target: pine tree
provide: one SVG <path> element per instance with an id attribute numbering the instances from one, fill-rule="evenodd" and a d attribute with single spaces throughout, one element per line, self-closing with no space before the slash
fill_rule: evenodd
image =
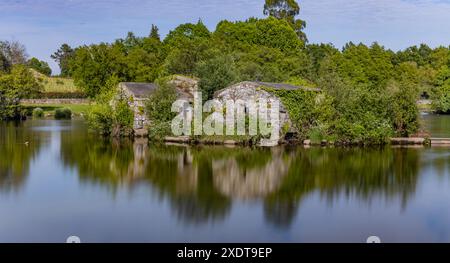
<path id="1" fill-rule="evenodd" d="M 150 38 L 157 39 L 159 42 L 160 40 L 159 30 L 158 27 L 156 25 L 152 24 L 151 31 L 149 36 Z"/>

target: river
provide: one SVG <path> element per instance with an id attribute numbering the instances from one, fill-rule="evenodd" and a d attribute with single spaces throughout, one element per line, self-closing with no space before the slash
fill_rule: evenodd
<path id="1" fill-rule="evenodd" d="M 79 236 L 82 242 L 363 242 L 370 236 L 377 235 L 385 242 L 450 242 L 450 148 L 441 147 L 323 148 L 282 147 L 267 149 L 212 147 L 188 147 L 172 145 L 150 145 L 143 141 L 122 141 L 104 140 L 90 134 L 82 121 L 31 120 L 20 123 L 0 123 L 0 242 L 64 242 L 68 236 Z M 434 136 L 450 137 L 450 121 L 449 117 L 426 115 L 423 120 Z"/>

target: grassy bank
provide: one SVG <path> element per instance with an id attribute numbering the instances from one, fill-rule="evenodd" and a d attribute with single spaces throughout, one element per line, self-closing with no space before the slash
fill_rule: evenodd
<path id="1" fill-rule="evenodd" d="M 40 73 L 34 70 L 32 70 L 33 74 L 38 82 L 43 86 L 43 92 L 48 93 L 54 92 L 61 93 L 69 93 L 80 92 L 80 89 L 77 88 L 74 83 L 73 79 L 57 77 L 50 77 Z"/>

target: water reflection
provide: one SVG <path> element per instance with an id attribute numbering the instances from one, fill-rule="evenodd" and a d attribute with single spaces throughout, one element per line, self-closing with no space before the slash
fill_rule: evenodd
<path id="1" fill-rule="evenodd" d="M 417 184 L 421 150 L 412 148 L 369 148 L 331 149 L 313 148 L 309 149 L 297 148 L 282 148 L 262 149 L 214 147 L 193 147 L 157 145 L 149 145 L 146 140 L 136 141 L 118 141 L 102 140 L 86 134 L 63 133 L 61 137 L 61 157 L 65 165 L 77 169 L 81 182 L 107 186 L 113 193 L 120 187 L 126 187 L 131 190 L 138 185 L 147 184 L 162 197 L 167 198 L 177 217 L 182 221 L 188 223 L 200 223 L 223 220 L 229 212 L 234 201 L 261 201 L 264 205 L 264 212 L 266 221 L 278 227 L 289 227 L 295 216 L 303 198 L 316 191 L 330 202 L 337 196 L 356 197 L 361 200 L 370 203 L 373 198 L 383 198 L 387 200 L 400 197 L 403 209 L 414 194 Z"/>
<path id="2" fill-rule="evenodd" d="M 0 192 L 6 192 L 17 191 L 23 187 L 29 172 L 30 163 L 39 151 L 41 143 L 40 137 L 35 135 L 31 129 L 25 128 L 23 127 L 23 123 L 17 122 L 0 122 Z"/>
<path id="3" fill-rule="evenodd" d="M 167 241 L 183 242 L 198 241 L 265 242 L 360 241 L 375 233 L 390 241 L 450 241 L 449 227 L 450 151 L 445 147 L 420 148 L 310 148 L 294 147 L 264 148 L 190 147 L 171 145 L 153 145 L 144 140 L 104 140 L 93 134 L 89 134 L 83 122 L 75 121 L 36 120 L 19 123 L 3 123 L 0 127 L 0 209 L 3 218 L 0 223 L 0 241 L 26 241 L 30 239 L 53 242 L 65 239 L 69 234 L 78 233 L 90 241 L 148 242 Z"/>
<path id="4" fill-rule="evenodd" d="M 352 197 L 369 202 L 378 197 L 389 199 L 400 196 L 403 208 L 407 205 L 407 201 L 412 197 L 416 188 L 418 174 L 420 150 L 410 148 L 365 148 L 333 149 L 314 148 L 306 150 L 296 149 L 287 174 L 278 190 L 266 197 L 265 206 L 265 213 L 267 220 L 275 225 L 285 227 L 290 225 L 294 218 L 297 209 L 303 198 L 316 191 L 331 203 L 335 197 L 345 195 L 348 199 Z"/>

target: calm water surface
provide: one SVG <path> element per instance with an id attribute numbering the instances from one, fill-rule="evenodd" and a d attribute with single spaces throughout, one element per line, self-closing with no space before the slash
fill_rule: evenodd
<path id="1" fill-rule="evenodd" d="M 291 148 L 253 149 L 248 148 L 156 146 L 143 142 L 107 141 L 88 135 L 82 121 L 35 120 L 18 124 L 0 123 L 0 242 L 64 242 L 69 235 L 77 235 L 85 242 L 363 242 L 368 236 L 378 235 L 386 242 L 450 242 L 450 148 L 399 148 L 353 149 Z"/>

